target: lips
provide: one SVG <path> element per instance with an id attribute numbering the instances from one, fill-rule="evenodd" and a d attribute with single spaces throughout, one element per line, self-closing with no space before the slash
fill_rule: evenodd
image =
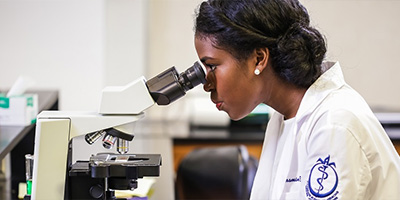
<path id="1" fill-rule="evenodd" d="M 222 104 L 224 103 L 220 102 L 217 102 L 216 105 L 217 109 L 220 110 L 222 109 Z"/>
<path id="2" fill-rule="evenodd" d="M 212 95 L 214 94 L 211 94 L 211 98 L 210 98 L 212 102 L 217 106 L 215 107 L 219 110 L 222 110 L 223 105 L 223 101 L 219 100 L 214 96 Z"/>

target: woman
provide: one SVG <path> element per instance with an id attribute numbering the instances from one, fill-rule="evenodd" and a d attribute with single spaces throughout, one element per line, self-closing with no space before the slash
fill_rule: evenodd
<path id="1" fill-rule="evenodd" d="M 217 109 L 227 112 L 231 119 L 237 120 L 247 116 L 260 102 L 268 105 L 277 111 L 271 118 L 268 124 L 258 170 L 252 188 L 251 199 L 400 199 L 400 159 L 386 133 L 362 97 L 348 85 L 344 81 L 341 69 L 338 62 L 323 62 L 326 51 L 325 39 L 317 30 L 310 26 L 310 20 L 306 9 L 296 0 L 249 0 L 245 1 L 209 0 L 200 5 L 196 18 L 195 35 L 195 45 L 198 56 L 207 69 L 207 82 L 204 86 L 204 90 L 211 93 L 211 99 L 216 105 Z"/>

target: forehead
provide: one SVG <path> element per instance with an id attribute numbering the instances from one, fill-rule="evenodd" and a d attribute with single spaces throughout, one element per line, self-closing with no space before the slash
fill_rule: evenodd
<path id="1" fill-rule="evenodd" d="M 195 47 L 200 60 L 209 59 L 222 59 L 222 58 L 226 59 L 227 57 L 232 58 L 234 57 L 228 52 L 227 51 L 216 46 L 211 38 L 207 37 L 195 37 Z"/>

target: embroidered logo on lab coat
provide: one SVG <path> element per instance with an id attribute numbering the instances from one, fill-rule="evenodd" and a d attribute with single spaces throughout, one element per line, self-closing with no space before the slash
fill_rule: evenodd
<path id="1" fill-rule="evenodd" d="M 312 197 L 323 198 L 333 194 L 334 195 L 328 199 L 333 199 L 338 193 L 338 191 L 334 192 L 336 190 L 338 183 L 338 176 L 336 172 L 336 166 L 334 162 L 330 162 L 330 154 L 323 161 L 320 157 L 316 164 L 312 168 L 309 175 L 309 179 L 306 188 L 306 194 L 308 198 Z"/>

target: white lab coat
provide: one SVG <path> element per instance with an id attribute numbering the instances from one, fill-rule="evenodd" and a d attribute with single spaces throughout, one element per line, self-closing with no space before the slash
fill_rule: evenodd
<path id="1" fill-rule="evenodd" d="M 345 83 L 339 63 L 323 63 L 326 68 L 330 67 L 307 91 L 301 102 L 299 109 L 294 119 L 295 121 L 287 137 L 283 142 L 282 152 L 277 152 L 277 147 L 280 136 L 280 130 L 284 117 L 279 113 L 274 113 L 268 124 L 258 169 L 254 182 L 250 199 L 254 200 L 277 199 L 349 199 L 353 200 L 360 199 L 400 199 L 400 158 L 384 130 L 365 101 L 358 93 Z"/>

